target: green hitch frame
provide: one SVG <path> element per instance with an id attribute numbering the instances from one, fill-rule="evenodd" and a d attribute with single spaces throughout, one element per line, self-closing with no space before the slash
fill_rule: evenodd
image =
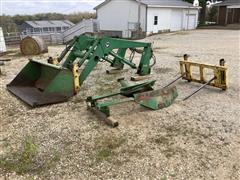
<path id="1" fill-rule="evenodd" d="M 156 81 L 150 81 L 138 84 L 131 84 L 127 81 L 123 79 L 120 79 L 117 81 L 121 83 L 122 88 L 116 92 L 103 95 L 99 96 L 94 96 L 88 97 L 86 101 L 88 106 L 88 109 L 93 111 L 98 117 L 102 119 L 109 125 L 115 127 L 115 124 L 119 123 L 111 118 L 110 107 L 116 105 L 128 102 L 135 102 L 144 107 L 151 110 L 156 110 L 168 107 L 173 103 L 178 96 L 177 88 L 174 86 L 156 90 L 152 89 Z M 117 98 L 112 98 L 117 96 Z"/>

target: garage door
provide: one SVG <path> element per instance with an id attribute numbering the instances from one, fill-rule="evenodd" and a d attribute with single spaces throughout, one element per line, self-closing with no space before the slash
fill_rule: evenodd
<path id="1" fill-rule="evenodd" d="M 186 15 L 185 28 L 187 30 L 195 29 L 196 25 L 196 15 L 194 14 L 188 14 L 190 15 Z"/>
<path id="2" fill-rule="evenodd" d="M 171 23 L 170 30 L 173 31 L 177 31 L 182 30 L 182 26 L 183 12 L 182 10 L 174 9 L 173 8 L 171 15 Z"/>

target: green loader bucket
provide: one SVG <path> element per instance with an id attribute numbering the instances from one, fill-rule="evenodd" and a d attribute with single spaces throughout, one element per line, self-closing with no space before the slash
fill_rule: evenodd
<path id="1" fill-rule="evenodd" d="M 7 85 L 7 89 L 16 96 L 29 105 L 33 107 L 57 103 L 64 102 L 74 95 L 74 82 L 72 72 L 69 70 L 61 67 L 46 63 L 39 62 L 34 60 L 30 60 L 30 61 L 21 71 L 10 84 Z"/>
<path id="2" fill-rule="evenodd" d="M 155 110 L 162 109 L 171 106 L 176 98 L 178 97 L 178 94 L 176 86 L 172 86 L 174 87 L 170 87 L 157 90 L 150 91 L 142 93 L 135 94 L 134 97 L 135 101 L 140 104 L 140 105 L 150 109 Z"/>

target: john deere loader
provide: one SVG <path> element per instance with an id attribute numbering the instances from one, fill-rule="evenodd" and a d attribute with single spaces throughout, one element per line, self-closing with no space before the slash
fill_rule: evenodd
<path id="1" fill-rule="evenodd" d="M 80 91 L 80 87 L 94 69 L 98 63 L 104 61 L 108 63 L 113 67 L 121 70 L 125 64 L 137 70 L 137 74 L 141 76 L 148 75 L 151 73 L 151 59 L 154 57 L 152 48 L 150 43 L 137 42 L 120 39 L 111 38 L 103 36 L 92 35 L 84 34 L 76 38 L 67 45 L 65 49 L 57 59 L 49 58 L 46 62 L 30 59 L 29 63 L 24 67 L 11 83 L 7 85 L 7 89 L 16 96 L 29 105 L 33 107 L 63 102 L 68 101 L 68 99 L 76 94 Z M 133 63 L 133 56 L 136 52 L 142 55 L 138 65 Z M 130 57 L 126 59 L 126 53 L 128 49 L 132 52 Z"/>

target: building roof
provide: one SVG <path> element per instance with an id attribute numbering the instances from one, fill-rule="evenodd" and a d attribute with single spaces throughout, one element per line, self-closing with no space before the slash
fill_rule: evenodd
<path id="1" fill-rule="evenodd" d="M 146 4 L 148 6 L 159 6 L 166 7 L 164 6 L 171 7 L 176 7 L 174 6 L 178 7 L 180 6 L 181 7 L 193 7 L 193 4 L 186 2 L 185 2 L 181 0 L 142 0 L 142 3 Z"/>
<path id="2" fill-rule="evenodd" d="M 186 2 L 185 2 L 182 0 L 135 0 L 133 1 L 140 2 L 142 4 L 143 4 L 149 7 L 183 7 L 187 8 L 192 7 L 192 8 L 194 7 L 193 4 Z M 96 10 L 105 5 L 109 3 L 112 0 L 106 0 L 94 8 Z"/>
<path id="3" fill-rule="evenodd" d="M 226 0 L 222 2 L 214 5 L 215 6 L 229 6 L 240 5 L 240 0 Z"/>
<path id="4" fill-rule="evenodd" d="M 25 23 L 26 23 L 33 27 L 34 28 L 50 27 L 62 27 L 66 26 L 69 27 L 74 25 L 73 23 L 67 20 L 50 20 L 48 21 L 25 21 Z"/>

